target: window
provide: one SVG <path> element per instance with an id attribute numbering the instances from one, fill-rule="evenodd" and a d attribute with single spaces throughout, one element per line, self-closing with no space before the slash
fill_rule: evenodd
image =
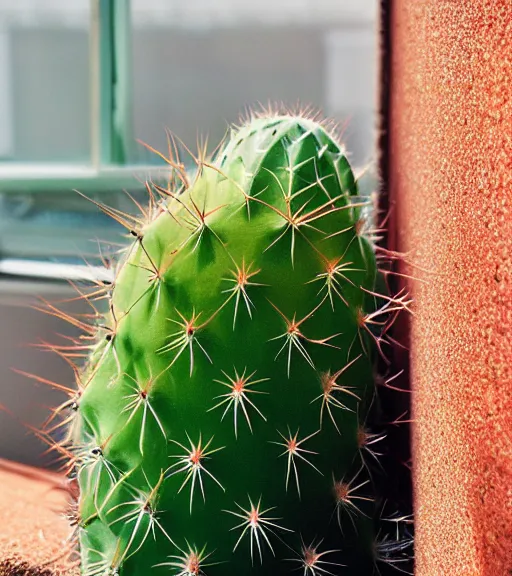
<path id="1" fill-rule="evenodd" d="M 213 146 L 221 139 L 229 122 L 237 121 L 247 108 L 270 102 L 309 105 L 346 124 L 345 138 L 356 167 L 365 164 L 373 155 L 376 95 L 376 0 L 216 0 L 51 0 L 0 1 L 0 273 L 58 274 L 56 266 L 45 268 L 42 263 L 79 262 L 97 252 L 96 239 L 119 242 L 119 227 L 73 189 L 125 210 L 134 209 L 123 190 L 143 194 L 142 180 L 165 176 L 163 162 L 136 141 L 142 140 L 163 151 L 166 147 L 166 127 L 194 150 L 198 135 L 207 135 Z"/>

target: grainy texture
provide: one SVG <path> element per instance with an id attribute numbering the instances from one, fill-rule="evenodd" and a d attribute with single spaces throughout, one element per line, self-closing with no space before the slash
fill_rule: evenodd
<path id="1" fill-rule="evenodd" d="M 512 189 L 512 5 L 509 0 L 396 0 L 393 6 L 390 185 L 398 206 L 399 248 L 411 252 L 412 259 L 430 273 L 414 272 L 430 283 L 416 282 L 417 315 L 412 327 L 412 371 L 415 425 L 414 442 L 414 467 L 417 538 L 417 576 L 499 576 L 512 574 L 512 276 L 512 220 L 510 212 Z"/>
<path id="2" fill-rule="evenodd" d="M 66 492 L 62 489 L 64 480 L 60 476 L 0 460 L 0 576 L 70 576 L 78 574 L 78 569 L 70 569 L 66 567 L 64 559 L 55 563 L 49 562 L 63 554 L 65 542 L 70 532 L 69 524 L 59 514 L 65 510 L 67 499 Z"/>

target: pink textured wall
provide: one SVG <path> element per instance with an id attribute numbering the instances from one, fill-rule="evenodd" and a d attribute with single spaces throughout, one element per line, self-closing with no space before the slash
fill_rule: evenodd
<path id="1" fill-rule="evenodd" d="M 414 428 L 414 470 L 417 535 L 417 576 L 510 576 L 512 572 L 512 4 L 510 0 L 395 0 L 392 5 L 391 101 L 390 134 L 390 195 L 396 204 L 397 240 L 401 250 L 409 252 L 415 264 L 427 270 L 410 269 L 428 283 L 414 282 L 417 314 L 413 321 L 411 355 Z"/>

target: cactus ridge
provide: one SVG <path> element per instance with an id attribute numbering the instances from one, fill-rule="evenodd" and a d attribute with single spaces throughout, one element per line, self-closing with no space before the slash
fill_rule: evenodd
<path id="1" fill-rule="evenodd" d="M 407 293 L 392 297 L 381 294 L 374 245 L 366 226 L 368 199 L 362 197 L 343 148 L 317 121 L 294 115 L 262 115 L 233 130 L 226 143 L 210 158 L 201 152 L 194 175 L 187 174 L 175 157 L 166 158 L 174 173 L 168 187 L 148 182 L 149 206 L 137 206 L 141 216 L 131 216 L 98 203 L 99 207 L 125 227 L 132 241 L 119 258 L 112 287 L 98 283 L 87 296 L 93 311 L 89 317 L 72 322 L 85 332 L 79 345 L 54 349 L 69 361 L 75 353 L 88 355 L 84 368 L 75 371 L 79 388 L 59 410 L 69 409 L 69 432 L 63 444 L 72 461 L 80 489 L 78 530 L 83 576 L 169 574 L 183 576 L 282 575 L 300 572 L 305 576 L 373 574 L 378 562 L 393 564 L 391 545 L 386 539 L 376 548 L 373 519 L 376 504 L 371 469 L 379 459 L 384 434 L 371 431 L 365 423 L 375 394 L 375 365 L 379 355 L 385 357 L 386 331 L 399 311 L 410 306 Z M 108 310 L 99 312 L 95 300 L 108 301 Z"/>

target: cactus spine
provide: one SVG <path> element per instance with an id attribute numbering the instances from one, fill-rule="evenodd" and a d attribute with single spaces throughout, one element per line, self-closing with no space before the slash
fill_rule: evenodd
<path id="1" fill-rule="evenodd" d="M 379 322 L 389 310 L 389 301 L 375 301 L 377 270 L 373 247 L 363 232 L 363 200 L 343 149 L 322 125 L 300 116 L 257 116 L 233 132 L 227 143 L 209 160 L 199 158 L 197 172 L 192 179 L 175 164 L 179 184 L 168 189 L 152 186 L 150 204 L 137 219 L 103 208 L 126 227 L 134 239 L 118 264 L 106 316 L 95 326 L 93 351 L 80 375 L 81 389 L 72 431 L 79 487 L 79 531 L 83 575 L 120 574 L 126 576 L 160 574 L 223 576 L 303 574 L 309 576 L 332 574 L 368 575 L 373 571 L 372 491 L 368 465 L 381 438 L 366 429 L 366 413 L 374 392 L 374 368 L 379 342 Z"/>

